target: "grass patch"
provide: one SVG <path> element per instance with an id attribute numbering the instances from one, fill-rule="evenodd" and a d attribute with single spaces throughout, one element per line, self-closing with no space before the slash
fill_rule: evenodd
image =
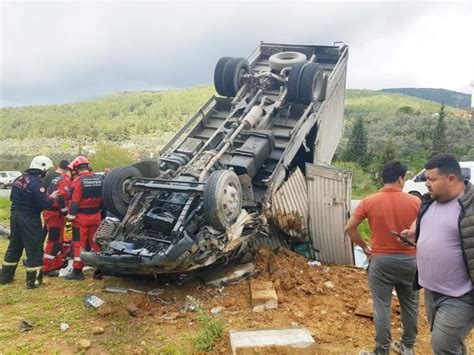
<path id="1" fill-rule="evenodd" d="M 11 203 L 9 199 L 9 198 L 4 197 L 0 197 L 0 224 L 6 226 L 10 225 L 9 224 L 10 216 L 10 209 Z"/>
<path id="2" fill-rule="evenodd" d="M 202 328 L 199 334 L 192 339 L 194 347 L 198 351 L 211 351 L 216 343 L 221 339 L 223 332 L 223 328 L 221 322 L 215 319 L 192 297 L 188 296 L 187 298 L 188 302 L 194 306 L 198 315 L 197 319 L 199 324 Z"/>
<path id="3" fill-rule="evenodd" d="M 370 239 L 371 234 L 371 230 L 367 219 L 365 219 L 358 227 L 357 229 L 362 239 L 366 242 L 368 242 Z"/>
<path id="4" fill-rule="evenodd" d="M 0 354 L 80 353 L 77 343 L 80 339 L 89 339 L 92 344 L 91 350 L 95 353 L 109 352 L 113 354 L 140 353 L 178 355 L 191 353 L 192 345 L 189 341 L 183 341 L 181 333 L 171 333 L 170 325 L 164 324 L 165 330 L 157 329 L 155 319 L 161 317 L 161 313 L 135 318 L 129 316 L 125 308 L 127 304 L 139 302 L 134 296 L 103 293 L 102 289 L 107 285 L 127 287 L 147 287 L 143 282 L 138 286 L 135 280 L 107 277 L 102 280 L 92 280 L 92 269 L 85 272 L 86 280 L 81 282 L 66 281 L 61 278 L 45 278 L 47 284 L 34 290 L 25 290 L 25 270 L 21 262 L 16 271 L 14 283 L 0 286 Z M 86 308 L 83 301 L 85 294 L 95 294 L 107 303 L 99 309 Z M 18 326 L 21 320 L 26 320 L 34 326 L 33 330 L 23 333 L 18 332 Z M 0 238 L 0 256 L 2 260 L 8 244 L 8 240 Z M 105 333 L 101 335 L 93 335 L 92 330 L 96 325 L 105 328 Z M 62 322 L 68 323 L 70 327 L 64 334 L 59 327 Z M 198 333 L 194 332 L 191 337 Z"/>

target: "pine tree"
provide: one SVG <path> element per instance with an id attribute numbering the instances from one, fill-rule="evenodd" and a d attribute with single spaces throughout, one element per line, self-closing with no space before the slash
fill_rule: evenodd
<path id="1" fill-rule="evenodd" d="M 445 120 L 445 106 L 446 105 L 442 104 L 439 112 L 438 121 L 433 133 L 432 140 L 432 150 L 431 155 L 434 156 L 434 155 L 447 152 L 447 143 L 446 134 L 447 126 Z"/>
<path id="2" fill-rule="evenodd" d="M 370 163 L 368 158 L 367 150 L 368 136 L 367 131 L 364 125 L 363 119 L 360 116 L 356 121 L 353 128 L 351 135 L 349 138 L 345 152 L 343 156 L 345 161 L 353 161 L 358 163 L 364 167 Z"/>

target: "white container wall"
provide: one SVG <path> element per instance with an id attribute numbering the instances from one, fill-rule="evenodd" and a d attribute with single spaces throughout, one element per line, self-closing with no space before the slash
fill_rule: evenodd
<path id="1" fill-rule="evenodd" d="M 308 189 L 309 215 L 309 224 L 311 240 L 314 249 L 319 251 L 319 261 L 326 263 L 331 263 L 349 265 L 354 265 L 354 256 L 352 243 L 348 236 L 345 235 L 344 228 L 350 212 L 351 194 L 352 176 L 351 172 L 324 166 L 320 166 L 311 164 L 306 164 L 306 177 Z"/>

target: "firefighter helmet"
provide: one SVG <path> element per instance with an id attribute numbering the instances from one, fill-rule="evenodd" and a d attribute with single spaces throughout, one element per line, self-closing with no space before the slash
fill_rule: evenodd
<path id="1" fill-rule="evenodd" d="M 29 169 L 33 169 L 40 170 L 44 172 L 53 167 L 53 163 L 52 163 L 51 159 L 45 156 L 37 156 L 32 159 Z"/>
<path id="2" fill-rule="evenodd" d="M 79 156 L 75 158 L 72 163 L 74 169 L 75 169 L 81 165 L 87 165 L 89 164 L 89 160 L 85 157 L 83 156 Z"/>

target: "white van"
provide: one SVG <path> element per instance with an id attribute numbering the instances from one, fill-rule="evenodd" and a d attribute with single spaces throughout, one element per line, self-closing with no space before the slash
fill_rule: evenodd
<path id="1" fill-rule="evenodd" d="M 4 189 L 10 187 L 15 179 L 17 177 L 21 175 L 21 172 L 17 171 L 0 171 L 0 189 Z"/>
<path id="2" fill-rule="evenodd" d="M 410 180 L 406 180 L 403 191 L 417 196 L 421 198 L 421 196 L 429 192 L 425 185 L 426 180 L 425 173 L 424 169 L 418 173 L 414 178 Z M 459 162 L 461 167 L 462 174 L 464 179 L 474 183 L 474 162 Z"/>

